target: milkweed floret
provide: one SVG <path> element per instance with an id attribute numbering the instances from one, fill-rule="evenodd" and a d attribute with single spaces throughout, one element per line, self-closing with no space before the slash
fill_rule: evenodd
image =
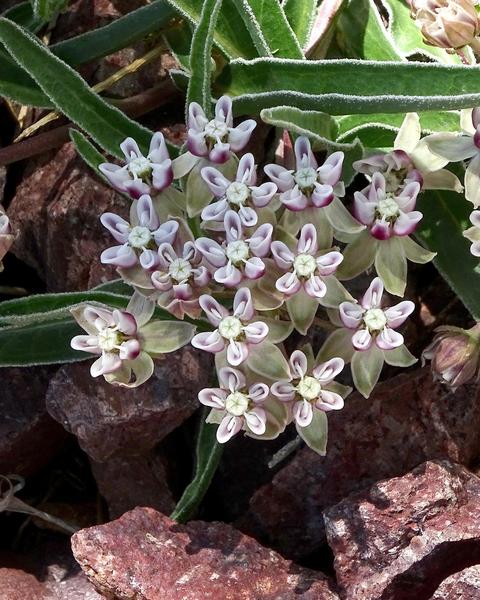
<path id="1" fill-rule="evenodd" d="M 264 383 L 255 383 L 251 385 L 247 385 L 246 379 L 243 373 L 236 369 L 225 367 L 218 371 L 219 388 L 207 388 L 200 391 L 198 397 L 200 402 L 218 412 L 221 419 L 217 432 L 217 439 L 221 444 L 226 442 L 243 429 L 256 435 L 263 435 L 266 429 L 267 413 L 263 405 L 269 393 L 269 387 Z"/>
<path id="2" fill-rule="evenodd" d="M 474 210 L 470 215 L 469 219 L 473 226 L 463 232 L 463 236 L 472 242 L 470 249 L 470 251 L 473 256 L 480 257 L 480 210 Z"/>
<path id="3" fill-rule="evenodd" d="M 12 232 L 10 221 L 8 217 L 4 212 L 2 207 L 0 205 L 0 273 L 3 269 L 2 260 L 12 245 L 14 240 L 14 236 Z"/>
<path id="4" fill-rule="evenodd" d="M 114 188 L 121 192 L 128 193 L 134 200 L 145 194 L 149 194 L 161 192 L 171 184 L 174 176 L 172 166 L 167 147 L 162 132 L 155 132 L 151 139 L 149 151 L 146 157 L 141 152 L 136 141 L 132 138 L 127 138 L 119 145 L 125 155 L 126 163 L 123 167 L 113 163 L 101 163 L 98 168 Z"/>

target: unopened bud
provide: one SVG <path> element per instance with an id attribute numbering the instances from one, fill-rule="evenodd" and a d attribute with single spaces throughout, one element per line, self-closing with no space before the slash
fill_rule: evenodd
<path id="1" fill-rule="evenodd" d="M 411 0 L 411 16 L 417 23 L 421 30 L 425 43 L 445 49 L 458 49 L 473 43 L 480 30 L 480 23 L 473 0 Z"/>
<path id="2" fill-rule="evenodd" d="M 440 327 L 436 329 L 437 334 L 430 345 L 425 349 L 422 355 L 423 361 L 431 360 L 432 372 L 445 383 L 454 389 L 466 383 L 479 375 L 480 357 L 480 322 L 472 328 L 468 330 L 455 327 Z"/>

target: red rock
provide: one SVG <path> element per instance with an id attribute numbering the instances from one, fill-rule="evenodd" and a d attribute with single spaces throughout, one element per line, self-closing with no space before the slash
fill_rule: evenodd
<path id="1" fill-rule="evenodd" d="M 45 397 L 52 370 L 44 368 L 5 368 L 0 370 L 0 387 L 2 391 L 0 395 L 0 474 L 8 474 L 13 473 L 25 476 L 31 475 L 46 465 L 61 448 L 66 438 L 65 432 L 47 413 L 45 405 Z"/>
<path id="2" fill-rule="evenodd" d="M 12 251 L 18 258 L 34 268 L 46 283 L 48 289 L 54 291 L 66 291 L 87 289 L 92 266 L 99 262 L 100 252 L 111 244 L 110 236 L 100 223 L 100 215 L 108 210 L 126 216 L 128 209 L 128 201 L 104 184 L 78 156 L 71 143 L 64 145 L 58 152 L 45 158 L 30 161 L 28 169 L 13 198 L 7 211 L 17 235 Z M 110 279 L 117 277 L 112 267 L 106 269 Z"/>
<path id="3" fill-rule="evenodd" d="M 89 373 L 89 362 L 67 365 L 61 368 L 51 382 L 47 394 L 47 408 L 51 416 L 77 437 L 80 445 L 92 459 L 101 462 L 115 456 L 140 455 L 150 450 L 169 433 L 185 421 L 199 406 L 197 396 L 199 390 L 206 386 L 210 373 L 210 357 L 188 346 L 162 360 L 157 361 L 154 375 L 147 383 L 136 389 L 127 389 L 108 384 L 100 377 L 94 380 Z"/>
<path id="4" fill-rule="evenodd" d="M 480 395 L 478 386 L 465 386 L 453 394 L 439 384 L 433 384 L 429 370 L 425 369 L 398 376 L 379 385 L 372 397 L 367 400 L 357 394 L 348 397 L 344 410 L 329 414 L 329 441 L 326 457 L 321 457 L 307 448 L 302 448 L 284 468 L 280 470 L 270 483 L 262 487 L 252 498 L 249 511 L 236 525 L 243 530 L 287 556 L 294 558 L 307 555 L 321 546 L 324 541 L 324 527 L 322 511 L 354 491 L 366 488 L 375 481 L 400 475 L 430 458 L 447 458 L 466 465 L 472 464 L 480 453 Z"/>
<path id="5" fill-rule="evenodd" d="M 45 600 L 44 593 L 44 588 L 40 582 L 32 575 L 21 570 L 8 568 L 0 568 L 0 600 Z"/>
<path id="6" fill-rule="evenodd" d="M 147 455 L 120 457 L 115 457 L 103 463 L 91 461 L 92 470 L 100 492 L 106 501 L 109 509 L 109 515 L 111 519 L 117 518 L 127 511 L 139 506 L 148 506 L 167 514 L 171 513 L 175 505 L 174 499 L 168 483 L 166 462 L 162 456 L 152 452 Z"/>
<path id="7" fill-rule="evenodd" d="M 478 600 L 480 597 L 480 565 L 475 565 L 460 572 L 454 574 L 443 581 L 432 596 L 431 600 Z"/>
<path id="8" fill-rule="evenodd" d="M 228 600 L 333 600 L 338 598 L 327 578 L 321 574 L 295 565 L 226 524 L 219 523 L 191 522 L 187 525 L 180 525 L 152 509 L 138 508 L 110 523 L 80 531 L 72 537 L 72 546 L 75 558 L 97 589 L 112 594 L 121 600 L 196 600 L 203 599 Z"/>
<path id="9" fill-rule="evenodd" d="M 461 466 L 445 460 L 424 463 L 406 475 L 376 483 L 369 490 L 353 494 L 324 513 L 328 541 L 334 553 L 337 578 L 346 599 L 365 600 L 428 600 L 446 577 L 472 564 L 479 562 L 480 556 L 480 479 Z"/>

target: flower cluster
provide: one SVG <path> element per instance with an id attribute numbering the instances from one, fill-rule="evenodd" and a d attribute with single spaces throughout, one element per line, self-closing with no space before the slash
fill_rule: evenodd
<path id="1" fill-rule="evenodd" d="M 298 137 L 293 146 L 293 164 L 266 164 L 264 181 L 250 152 L 235 156 L 245 147 L 256 125 L 251 119 L 234 126 L 230 98 L 219 98 L 212 118 L 195 102 L 189 106 L 187 151 L 171 160 L 163 136 L 156 132 L 145 155 L 130 138 L 121 145 L 127 162 L 123 165 L 103 164 L 100 169 L 113 186 L 132 199 L 130 215 L 104 214 L 100 220 L 115 242 L 100 255 L 103 263 L 115 266 L 123 281 L 135 290 L 129 305 L 120 310 L 94 305 L 76 307 L 73 315 L 88 334 L 75 337 L 71 346 L 98 356 L 92 367 L 92 376 L 102 375 L 111 383 L 135 387 L 152 376 L 155 358 L 188 344 L 213 355 L 219 385 L 199 391 L 199 402 L 211 409 L 207 421 L 218 425 L 217 438 L 222 444 L 241 431 L 255 438 L 274 439 L 292 422 L 305 443 L 321 454 L 326 450 L 327 412 L 341 409 L 351 389 L 337 381 L 349 364 L 356 389 L 367 398 L 380 377 L 384 363 L 407 368 L 417 360 L 407 350 L 401 330 L 415 306 L 409 299 L 391 303 L 383 292 L 404 297 L 408 261 L 427 263 L 433 256 L 410 237 L 423 217 L 416 204 L 424 189 L 441 188 L 462 191 L 462 183 L 445 168 L 452 155 L 442 156 L 434 135 L 422 139 L 419 118 L 415 113 L 407 114 L 391 151 L 367 156 L 353 165 L 358 175 L 356 190 L 347 200 L 343 174 L 344 152 L 335 151 L 321 160 L 306 136 Z M 311 345 L 305 342 L 288 357 L 284 343 L 295 328 L 298 333 L 287 346 L 325 324 L 328 318 L 330 334 L 315 356 Z M 375 269 L 362 299 L 356 301 L 342 282 Z M 462 157 L 476 162 L 475 137 L 464 136 Z M 468 230 L 465 235 L 478 244 L 477 232 Z"/>
<path id="2" fill-rule="evenodd" d="M 5 213 L 1 205 L 0 206 L 0 273 L 3 269 L 3 265 L 2 260 L 5 255 L 8 251 L 13 243 L 14 237 L 11 226 L 10 221 L 8 217 Z"/>

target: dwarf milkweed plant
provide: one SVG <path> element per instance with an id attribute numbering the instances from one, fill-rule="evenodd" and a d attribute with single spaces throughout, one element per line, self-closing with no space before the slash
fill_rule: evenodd
<path id="1" fill-rule="evenodd" d="M 86 163 L 131 204 L 128 217 L 112 211 L 98 216 L 112 241 L 94 260 L 115 267 L 119 278 L 88 291 L 27 297 L 0 303 L 0 366 L 42 364 L 92 359 L 90 374 L 118 387 L 137 388 L 153 376 L 156 360 L 189 345 L 212 356 L 213 386 L 198 390 L 198 404 L 208 408 L 199 433 L 197 474 L 173 515 L 181 521 L 191 515 L 202 496 L 219 460 L 221 445 L 240 435 L 271 441 L 292 427 L 307 445 L 322 456 L 327 450 L 328 413 L 342 410 L 353 388 L 368 400 L 386 366 L 401 370 L 418 361 L 405 345 L 405 324 L 416 308 L 408 286 L 412 263 L 418 271 L 431 260 L 476 321 L 480 319 L 480 107 L 479 69 L 476 65 L 480 26 L 477 10 L 471 0 L 381 0 L 355 0 L 324 3 L 269 0 L 269 20 L 260 1 L 158 0 L 92 33 L 47 48 L 10 13 L 0 19 L 0 38 L 10 71 L 4 79 L 0 72 L 0 94 L 17 103 L 54 109 L 71 120 L 71 138 Z M 87 86 L 74 67 L 122 48 L 120 35 L 129 29 L 129 43 L 161 29 L 162 43 L 177 60 L 178 68 L 169 74 L 185 96 L 185 143 L 179 148 L 131 119 Z M 477 324 L 467 329 L 442 327 L 425 352 L 435 374 L 454 388 L 477 376 L 480 341 Z M 15 228 L 2 208 L 0 212 L 0 263 L 15 241 Z M 7 163 L 15 145 L 0 151 Z M 14 339 L 19 349 L 13 358 L 8 349 Z M 362 23 L 354 17 L 362 11 L 371 16 Z M 53 16 L 37 15 L 36 28 L 44 21 Z"/>

